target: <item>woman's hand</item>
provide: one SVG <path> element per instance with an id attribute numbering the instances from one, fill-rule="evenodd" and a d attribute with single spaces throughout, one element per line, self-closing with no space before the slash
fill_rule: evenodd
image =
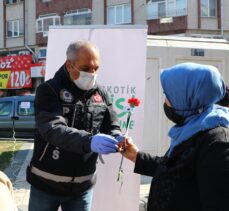
<path id="1" fill-rule="evenodd" d="M 132 137 L 128 137 L 119 142 L 118 146 L 120 147 L 118 149 L 120 153 L 123 153 L 123 149 L 124 151 L 124 157 L 125 157 L 130 160 L 134 162 L 136 161 L 136 157 L 139 150 L 138 148 L 133 142 L 131 138 Z M 125 143 L 125 148 L 124 146 Z"/>

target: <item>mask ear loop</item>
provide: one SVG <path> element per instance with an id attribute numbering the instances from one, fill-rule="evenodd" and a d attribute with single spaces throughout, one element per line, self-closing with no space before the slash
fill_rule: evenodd
<path id="1" fill-rule="evenodd" d="M 201 107 L 196 109 L 176 109 L 172 107 L 175 111 L 197 111 L 197 113 L 202 113 L 204 110 L 204 106 Z"/>
<path id="2" fill-rule="evenodd" d="M 187 116 L 184 117 L 187 118 L 193 115 L 200 114 L 204 111 L 204 106 L 203 106 L 197 109 L 176 109 L 174 108 L 175 111 L 196 111 L 196 112 L 191 114 Z"/>

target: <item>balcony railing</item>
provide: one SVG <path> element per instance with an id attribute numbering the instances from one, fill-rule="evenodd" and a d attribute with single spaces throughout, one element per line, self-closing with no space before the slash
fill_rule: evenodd
<path id="1" fill-rule="evenodd" d="M 187 8 L 182 8 L 184 9 L 177 9 L 173 10 L 161 11 L 149 12 L 148 10 L 148 20 L 154 19 L 158 19 L 168 17 L 172 17 L 183 16 L 187 15 Z"/>

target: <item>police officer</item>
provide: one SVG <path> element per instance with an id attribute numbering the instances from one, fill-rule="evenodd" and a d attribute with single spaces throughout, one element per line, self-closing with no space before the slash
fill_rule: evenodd
<path id="1" fill-rule="evenodd" d="M 75 210 L 86 211 L 90 211 L 92 196 L 92 188 L 96 180 L 96 163 L 98 154 L 105 154 L 117 152 L 117 140 L 114 138 L 121 134 L 118 122 L 110 100 L 106 91 L 96 84 L 97 73 L 99 68 L 99 52 L 97 47 L 92 43 L 88 41 L 78 41 L 70 44 L 67 50 L 67 59 L 65 63 L 56 73 L 53 79 L 49 80 L 38 87 L 35 100 L 36 120 L 36 131 L 33 157 L 30 164 L 27 169 L 27 179 L 31 186 L 29 206 L 29 211 L 56 211 L 60 205 L 63 211 L 71 211 Z"/>

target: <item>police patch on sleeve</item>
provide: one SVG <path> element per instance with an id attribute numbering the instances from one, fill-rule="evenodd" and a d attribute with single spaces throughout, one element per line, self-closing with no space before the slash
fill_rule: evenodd
<path id="1" fill-rule="evenodd" d="M 101 95 L 97 92 L 93 95 L 93 99 L 95 103 L 99 103 L 103 102 Z"/>
<path id="2" fill-rule="evenodd" d="M 93 96 L 93 100 L 92 104 L 95 105 L 100 105 L 101 106 L 106 104 L 104 103 L 103 100 L 101 96 L 97 91 Z"/>
<path id="3" fill-rule="evenodd" d="M 60 97 L 63 102 L 69 103 L 73 102 L 74 98 L 72 94 L 68 91 L 66 89 L 62 89 L 60 92 Z"/>

